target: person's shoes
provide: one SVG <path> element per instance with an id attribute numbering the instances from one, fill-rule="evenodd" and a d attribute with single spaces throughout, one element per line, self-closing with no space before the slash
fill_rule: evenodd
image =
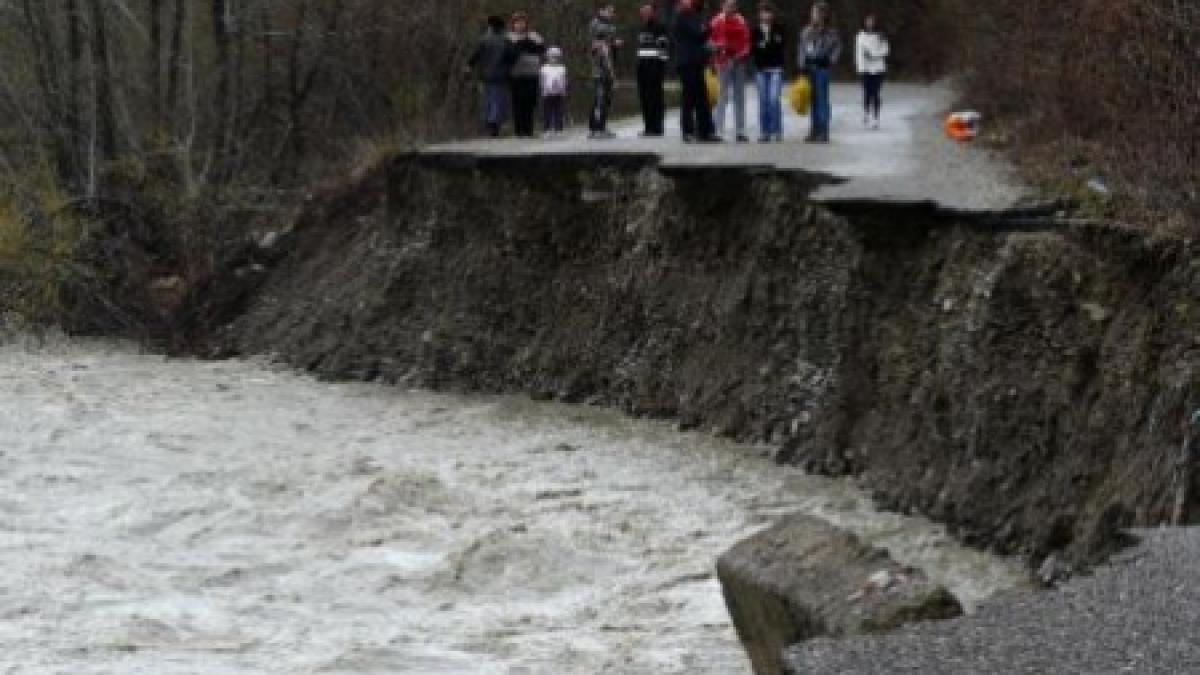
<path id="1" fill-rule="evenodd" d="M 816 142 L 824 144 L 830 143 L 830 137 L 827 131 L 818 136 Z"/>
<path id="2" fill-rule="evenodd" d="M 703 143 L 723 143 L 724 139 L 718 135 L 711 135 L 698 138 L 698 142 Z"/>
<path id="3" fill-rule="evenodd" d="M 595 140 L 608 140 L 616 138 L 616 134 L 607 130 L 590 131 L 589 138 Z"/>
<path id="4" fill-rule="evenodd" d="M 819 135 L 814 132 L 807 135 L 804 139 L 804 143 L 814 143 L 819 142 Z"/>
<path id="5" fill-rule="evenodd" d="M 486 125 L 485 131 L 487 135 L 492 138 L 498 138 L 500 134 L 500 128 L 498 124 L 490 123 Z"/>
<path id="6" fill-rule="evenodd" d="M 749 138 L 744 134 L 740 133 L 736 135 L 736 143 L 749 143 Z"/>
<path id="7" fill-rule="evenodd" d="M 696 141 L 696 137 L 691 134 L 682 134 L 682 141 L 686 144 L 692 143 Z"/>
<path id="8" fill-rule="evenodd" d="M 639 135 L 644 138 L 659 138 L 665 135 L 661 132 L 643 131 Z"/>
<path id="9" fill-rule="evenodd" d="M 877 130 L 881 129 L 880 119 L 877 117 L 873 120 L 872 129 Z"/>
<path id="10" fill-rule="evenodd" d="M 781 134 L 777 134 L 774 139 L 776 143 L 782 143 L 784 139 L 783 135 Z"/>
<path id="11" fill-rule="evenodd" d="M 761 135 L 757 140 L 759 144 L 764 144 L 772 142 L 772 137 L 768 135 Z"/>

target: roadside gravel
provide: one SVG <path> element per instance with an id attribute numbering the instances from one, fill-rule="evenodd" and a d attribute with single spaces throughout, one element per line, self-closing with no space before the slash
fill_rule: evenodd
<path id="1" fill-rule="evenodd" d="M 948 622 L 917 624 L 883 637 L 812 641 L 793 649 L 789 657 L 795 672 L 858 675 L 908 673 L 939 675 L 1043 673 L 1102 675 L 1122 673 L 1200 674 L 1200 528 L 1135 531 L 1143 542 L 1118 556 L 1092 576 L 1074 580 L 1056 592 L 1006 594 L 981 607 L 977 614 Z"/>

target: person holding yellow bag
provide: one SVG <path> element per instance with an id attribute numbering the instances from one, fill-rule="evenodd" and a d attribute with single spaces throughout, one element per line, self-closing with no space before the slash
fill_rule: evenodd
<path id="1" fill-rule="evenodd" d="M 759 96 L 759 143 L 781 142 L 783 138 L 783 112 L 782 99 L 785 59 L 785 41 L 786 29 L 777 20 L 775 8 L 771 2 L 764 1 L 759 3 L 758 22 L 752 31 L 752 55 L 756 73 L 756 83 Z"/>

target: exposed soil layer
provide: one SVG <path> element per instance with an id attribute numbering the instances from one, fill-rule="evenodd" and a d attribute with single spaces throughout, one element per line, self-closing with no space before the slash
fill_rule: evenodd
<path id="1" fill-rule="evenodd" d="M 806 198 L 826 177 L 739 167 L 662 171 L 651 156 L 478 159 L 429 155 L 400 157 L 349 191 L 320 200 L 274 245 L 267 272 L 234 274 L 206 286 L 204 301 L 190 303 L 194 332 L 209 335 L 213 354 L 268 354 L 331 378 L 378 379 L 447 390 L 527 393 L 540 397 L 613 406 L 633 414 L 668 417 L 741 440 L 774 442 L 780 459 L 831 475 L 857 474 L 887 507 L 944 520 L 964 541 L 1038 559 L 1056 551 L 1071 562 L 1091 562 L 1118 545 L 1117 527 L 1197 520 L 1196 471 L 1185 442 L 1187 418 L 1200 404 L 1200 264 L 1195 245 L 1118 229 L 949 213 L 918 205 L 816 205 Z"/>

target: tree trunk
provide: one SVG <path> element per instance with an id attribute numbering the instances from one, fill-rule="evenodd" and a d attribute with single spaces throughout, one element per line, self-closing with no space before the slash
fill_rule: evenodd
<path id="1" fill-rule="evenodd" d="M 99 160 L 106 161 L 115 158 L 117 153 L 116 129 L 113 90 L 114 84 L 109 56 L 108 31 L 103 0 L 91 0 L 92 43 L 92 69 L 94 81 L 94 100 L 96 115 L 96 128 L 98 147 L 100 151 Z"/>

